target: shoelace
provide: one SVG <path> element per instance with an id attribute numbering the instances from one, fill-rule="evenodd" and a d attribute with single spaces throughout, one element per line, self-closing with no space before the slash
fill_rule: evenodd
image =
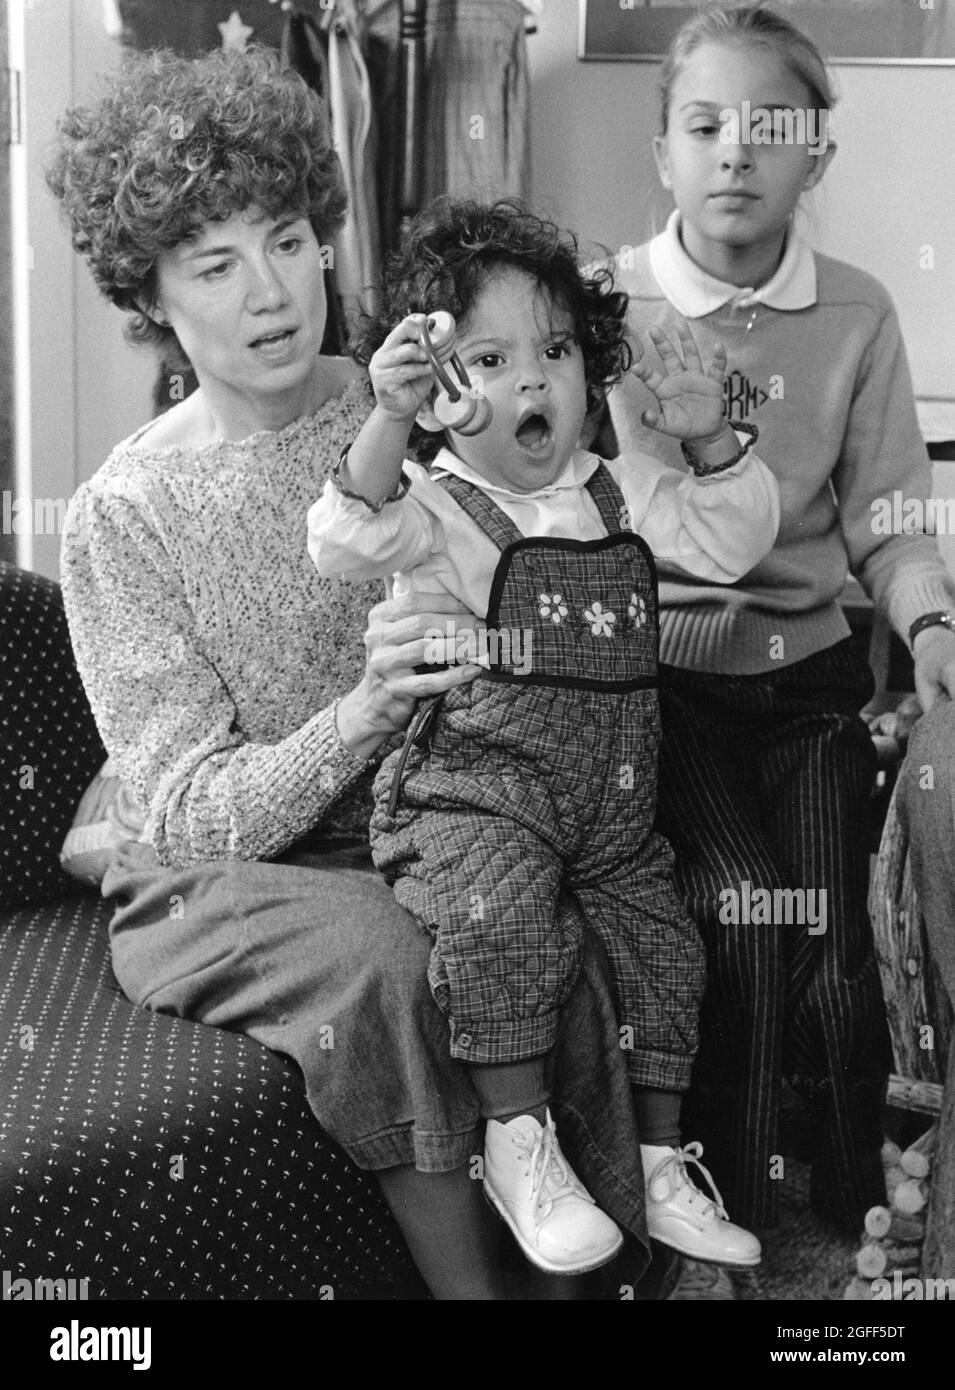
<path id="1" fill-rule="evenodd" d="M 548 1216 L 554 1205 L 560 1198 L 570 1195 L 589 1198 L 571 1173 L 555 1141 L 555 1133 L 549 1122 L 540 1131 L 535 1140 L 529 1156 L 529 1172 L 531 1199 L 534 1206 L 539 1209 L 542 1217 Z M 521 1142 L 515 1137 L 515 1143 Z"/>
<path id="2" fill-rule="evenodd" d="M 706 1206 L 714 1207 L 720 1218 L 728 1220 L 728 1215 L 723 1204 L 721 1195 L 708 1169 L 699 1161 L 703 1151 L 702 1143 L 695 1141 L 683 1148 L 679 1148 L 659 1161 L 650 1174 L 646 1184 L 649 1193 L 658 1177 L 666 1177 L 668 1187 L 666 1198 L 672 1197 L 684 1185 L 689 1189 L 687 1200 L 690 1205 L 697 1203 Z M 693 1162 L 703 1175 L 713 1194 L 712 1199 L 691 1182 L 686 1170 L 686 1162 Z"/>

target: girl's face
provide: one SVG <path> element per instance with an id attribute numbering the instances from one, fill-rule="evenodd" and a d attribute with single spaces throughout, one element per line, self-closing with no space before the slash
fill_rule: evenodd
<path id="1" fill-rule="evenodd" d="M 693 50 L 680 70 L 671 89 L 667 134 L 656 138 L 654 148 L 660 175 L 681 213 L 685 249 L 699 264 L 717 274 L 734 255 L 752 259 L 765 252 L 774 269 L 782 250 L 787 225 L 802 192 L 819 182 L 835 148 L 805 143 L 731 142 L 720 136 L 734 133 L 720 114 L 732 109 L 739 118 L 739 130 L 745 131 L 744 116 L 750 112 L 750 129 L 756 131 L 759 110 L 806 111 L 806 126 L 793 121 L 791 129 L 819 132 L 810 91 L 773 50 L 753 45 L 709 43 Z"/>
<path id="2" fill-rule="evenodd" d="M 300 415 L 315 372 L 327 316 L 321 250 L 308 219 L 294 214 L 274 219 L 252 208 L 220 222 L 208 223 L 196 237 L 161 255 L 158 265 L 158 292 L 155 310 L 171 324 L 203 387 L 221 402 L 240 401 L 264 427 L 274 427 Z"/>
<path id="3" fill-rule="evenodd" d="M 587 411 L 585 365 L 570 313 L 555 303 L 530 275 L 516 268 L 494 269 L 458 328 L 457 351 L 473 383 L 478 379 L 494 413 L 487 430 L 469 437 L 448 431 L 450 446 L 459 457 L 490 482 L 516 492 L 533 492 L 557 480 L 578 443 Z M 427 429 L 437 425 L 433 415 L 427 409 L 418 417 Z"/>

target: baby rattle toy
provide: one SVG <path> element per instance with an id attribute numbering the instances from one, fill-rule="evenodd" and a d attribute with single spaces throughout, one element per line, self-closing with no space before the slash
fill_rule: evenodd
<path id="1" fill-rule="evenodd" d="M 490 404 L 477 385 L 473 385 L 455 349 L 456 334 L 454 317 L 446 311 L 437 311 L 418 327 L 420 344 L 428 356 L 435 375 L 442 389 L 437 393 L 433 407 L 434 415 L 442 426 L 465 436 L 478 434 L 490 424 L 492 412 Z M 445 368 L 448 361 L 453 367 L 461 384 L 456 384 Z"/>

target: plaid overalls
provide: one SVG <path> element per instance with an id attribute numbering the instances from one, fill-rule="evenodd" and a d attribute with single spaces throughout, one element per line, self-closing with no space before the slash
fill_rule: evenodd
<path id="1" fill-rule="evenodd" d="M 671 884 L 672 856 L 668 843 L 654 833 L 659 737 L 656 575 L 647 543 L 623 527 L 626 505 L 614 479 L 601 464 L 587 484 L 609 534 L 596 541 L 526 537 L 477 486 L 454 476 L 440 480 L 454 499 L 502 550 L 491 588 L 486 627 L 500 642 L 490 670 L 435 702 L 427 737 L 412 733 L 403 750 L 386 758 L 376 780 L 371 842 L 376 863 L 395 887 L 396 898 L 434 938 L 428 979 L 435 999 L 449 1018 L 453 1055 L 472 1063 L 516 1062 L 548 1052 L 556 1036 L 557 1014 L 580 970 L 584 929 L 596 931 L 610 959 L 619 1004 L 620 1036 L 632 1083 L 685 1090 L 697 1041 L 697 1014 L 704 981 L 703 947 Z M 516 632 L 531 640 L 529 673 L 521 675 L 502 635 Z M 558 894 L 569 889 L 584 915 L 556 912 Z"/>

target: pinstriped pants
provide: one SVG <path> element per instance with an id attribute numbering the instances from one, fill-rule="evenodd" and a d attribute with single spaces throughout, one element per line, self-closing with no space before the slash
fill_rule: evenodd
<path id="1" fill-rule="evenodd" d="M 701 1043 L 684 1112 L 684 1132 L 702 1139 L 733 1219 L 745 1225 L 773 1225 L 778 1184 L 786 1179 L 779 1161 L 778 1109 L 783 1075 L 812 1106 L 817 1144 L 810 1195 L 817 1213 L 856 1232 L 867 1208 L 886 1199 L 880 1162 L 881 1108 L 890 1062 L 888 1034 L 868 912 L 868 807 L 876 761 L 868 730 L 857 714 L 872 692 L 872 674 L 849 638 L 811 657 L 775 671 L 740 677 L 660 667 L 663 733 L 657 826 L 676 851 L 676 883 L 706 942 L 709 974 L 701 1019 Z M 800 889 L 826 892 L 825 932 L 788 907 L 800 897 L 779 891 Z M 748 909 L 758 888 L 775 895 L 769 921 Z"/>

